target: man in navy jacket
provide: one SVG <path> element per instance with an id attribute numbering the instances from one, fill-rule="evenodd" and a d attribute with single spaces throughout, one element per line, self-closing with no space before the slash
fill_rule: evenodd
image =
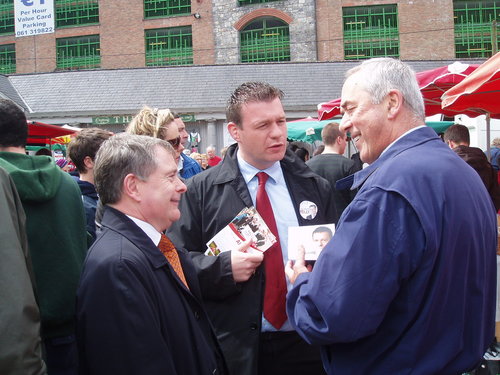
<path id="1" fill-rule="evenodd" d="M 360 152 L 361 159 L 370 165 L 350 178 L 352 188 L 360 188 L 356 197 L 342 214 L 333 237 L 320 254 L 313 270 L 309 273 L 303 261 L 297 261 L 293 269 L 288 264 L 287 273 L 294 285 L 287 297 L 287 311 L 292 324 L 307 342 L 322 346 L 323 363 L 329 374 L 347 374 L 396 375 L 403 374 L 452 375 L 466 372 L 478 364 L 494 335 L 496 281 L 496 218 L 492 202 L 477 173 L 464 162 L 443 143 L 433 130 L 424 125 L 424 106 L 414 73 L 406 64 L 394 59 L 370 59 L 349 72 L 342 91 L 341 107 L 344 114 L 340 128 L 350 134 Z"/>

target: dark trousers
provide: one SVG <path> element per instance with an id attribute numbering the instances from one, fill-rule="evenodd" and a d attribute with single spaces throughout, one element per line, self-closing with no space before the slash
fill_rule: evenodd
<path id="1" fill-rule="evenodd" d="M 43 340 L 44 355 L 44 359 L 46 363 L 48 375 L 78 375 L 78 354 L 75 336 L 73 335 L 68 336 L 48 339 Z"/>
<path id="2" fill-rule="evenodd" d="M 259 359 L 259 375 L 278 375 L 282 374 L 291 375 L 325 375 L 325 373 L 320 356 L 320 352 L 318 347 L 308 345 L 296 332 L 265 332 L 260 334 Z"/>

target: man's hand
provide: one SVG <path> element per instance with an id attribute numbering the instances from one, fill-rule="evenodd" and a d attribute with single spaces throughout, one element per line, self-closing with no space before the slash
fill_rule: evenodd
<path id="1" fill-rule="evenodd" d="M 297 258 L 294 263 L 291 259 L 288 261 L 285 267 L 285 272 L 291 284 L 295 284 L 294 283 L 299 274 L 306 272 L 310 272 L 312 269 L 311 265 L 306 266 L 305 257 L 305 248 L 301 244 L 297 250 Z"/>
<path id="2" fill-rule="evenodd" d="M 231 251 L 231 262 L 233 277 L 236 282 L 244 282 L 248 280 L 255 272 L 256 268 L 262 263 L 264 255 L 258 251 L 248 251 L 252 242 L 251 240 L 246 240 L 237 250 Z"/>

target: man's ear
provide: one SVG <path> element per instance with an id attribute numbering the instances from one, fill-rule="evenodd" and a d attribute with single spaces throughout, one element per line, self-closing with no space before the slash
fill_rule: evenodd
<path id="1" fill-rule="evenodd" d="M 239 132 L 240 130 L 238 126 L 233 122 L 229 122 L 227 125 L 227 129 L 232 138 L 237 142 L 240 142 L 240 137 Z"/>
<path id="2" fill-rule="evenodd" d="M 142 199 L 141 195 L 141 191 L 139 185 L 142 181 L 136 176 L 134 174 L 130 173 L 130 174 L 126 175 L 123 182 L 123 194 L 127 196 L 133 200 L 139 203 Z"/>
<path id="3" fill-rule="evenodd" d="M 398 90 L 393 89 L 388 93 L 387 98 L 387 102 L 388 116 L 389 118 L 393 118 L 399 113 L 402 108 L 404 99 L 402 93 Z"/>
<path id="4" fill-rule="evenodd" d="M 94 162 L 91 158 L 90 156 L 86 156 L 83 161 L 86 169 L 88 172 L 88 170 L 92 170 L 94 166 Z"/>

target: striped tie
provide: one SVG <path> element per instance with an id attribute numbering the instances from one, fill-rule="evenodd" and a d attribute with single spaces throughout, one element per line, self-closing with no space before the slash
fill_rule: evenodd
<path id="1" fill-rule="evenodd" d="M 171 266 L 174 270 L 180 279 L 189 290 L 189 287 L 185 278 L 181 263 L 180 262 L 179 256 L 175 247 L 168 237 L 162 233 L 160 242 L 157 246 L 167 259 Z"/>

